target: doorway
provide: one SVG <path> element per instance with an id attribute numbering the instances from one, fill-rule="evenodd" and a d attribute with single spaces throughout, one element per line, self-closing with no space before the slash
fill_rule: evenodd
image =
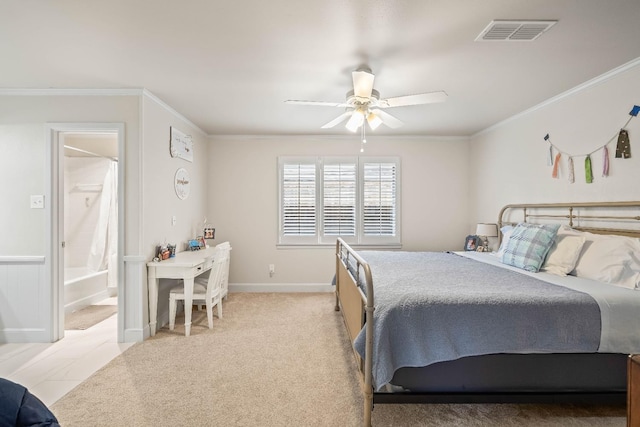
<path id="1" fill-rule="evenodd" d="M 53 315 L 52 342 L 65 337 L 65 331 L 76 329 L 86 330 L 99 323 L 101 329 L 110 324 L 119 342 L 123 342 L 123 329 L 122 264 L 124 243 L 122 166 L 123 138 L 123 124 L 63 124 L 52 127 L 52 206 L 52 276 L 53 287 L 52 291 Z"/>
<path id="2" fill-rule="evenodd" d="M 60 132 L 60 137 L 64 150 L 63 170 L 64 180 L 63 190 L 64 204 L 64 279 L 63 293 L 65 317 L 64 330 L 87 330 L 117 313 L 117 240 L 118 136 L 116 132 L 74 132 Z"/>

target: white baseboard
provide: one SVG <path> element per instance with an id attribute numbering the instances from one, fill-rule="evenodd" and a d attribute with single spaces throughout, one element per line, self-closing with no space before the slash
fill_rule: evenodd
<path id="1" fill-rule="evenodd" d="M 229 293 L 238 292 L 260 292 L 287 293 L 310 292 L 333 292 L 336 288 L 330 284 L 324 283 L 245 283 L 229 283 Z"/>

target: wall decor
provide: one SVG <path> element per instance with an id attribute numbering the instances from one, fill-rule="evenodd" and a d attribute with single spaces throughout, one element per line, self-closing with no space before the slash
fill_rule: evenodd
<path id="1" fill-rule="evenodd" d="M 561 149 L 552 142 L 548 133 L 544 136 L 544 140 L 549 144 L 548 158 L 547 162 L 549 166 L 553 166 L 552 173 L 552 178 L 559 178 L 559 164 L 564 154 L 567 159 L 567 178 L 570 183 L 575 183 L 574 162 L 573 158 L 584 157 L 585 183 L 593 183 L 593 173 L 592 169 L 591 156 L 598 151 L 602 150 L 603 162 L 602 177 L 607 177 L 609 174 L 609 151 L 607 147 L 611 142 L 617 139 L 616 153 L 614 157 L 619 158 L 626 159 L 631 157 L 631 151 L 629 135 L 627 130 L 625 129 L 632 119 L 640 113 L 640 106 L 634 105 L 632 109 L 629 113 L 630 117 L 626 122 L 605 144 L 598 147 L 590 152 L 582 154 L 571 154 Z"/>
<path id="2" fill-rule="evenodd" d="M 178 197 L 183 200 L 187 198 L 189 194 L 190 190 L 190 178 L 187 170 L 183 168 L 179 168 L 175 174 L 174 183 L 175 191 Z"/>
<path id="3" fill-rule="evenodd" d="M 180 131 L 174 127 L 170 127 L 170 151 L 171 157 L 176 157 L 181 158 L 190 162 L 193 162 L 193 143 L 191 135 L 188 135 Z"/>

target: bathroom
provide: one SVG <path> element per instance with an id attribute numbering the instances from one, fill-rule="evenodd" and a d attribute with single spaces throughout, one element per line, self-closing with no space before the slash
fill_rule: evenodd
<path id="1" fill-rule="evenodd" d="M 64 138 L 64 298 L 65 324 L 70 323 L 70 314 L 88 313 L 93 307 L 104 313 L 105 305 L 111 306 L 108 315 L 114 314 L 117 309 L 117 229 L 117 185 L 118 149 L 117 134 L 107 132 L 83 133 L 65 132 Z"/>

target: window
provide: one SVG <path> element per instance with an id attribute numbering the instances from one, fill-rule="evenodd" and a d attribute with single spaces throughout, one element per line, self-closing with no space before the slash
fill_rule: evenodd
<path id="1" fill-rule="evenodd" d="M 279 244 L 292 245 L 334 244 L 338 236 L 351 244 L 372 245 L 400 245 L 399 208 L 399 158 L 352 157 L 348 158 L 331 157 L 305 158 L 281 157 L 278 162 L 279 175 Z"/>

